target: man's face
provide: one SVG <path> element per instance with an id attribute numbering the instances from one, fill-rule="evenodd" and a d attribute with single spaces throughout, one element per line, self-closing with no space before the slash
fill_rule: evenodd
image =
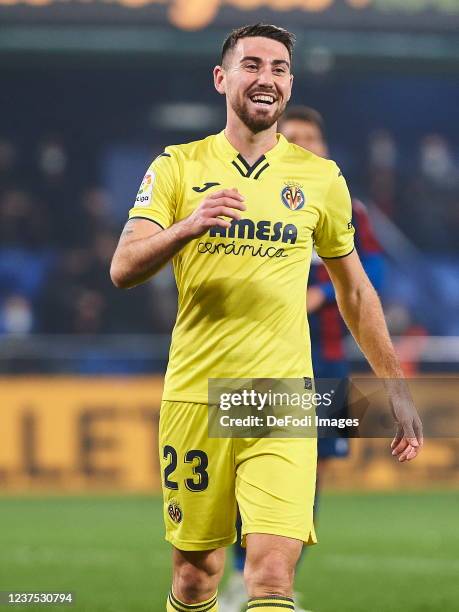
<path id="1" fill-rule="evenodd" d="M 301 147 L 321 157 L 328 157 L 328 152 L 327 145 L 318 126 L 308 121 L 297 119 L 289 119 L 281 123 L 280 130 L 288 141 Z"/>
<path id="2" fill-rule="evenodd" d="M 290 71 L 290 60 L 287 48 L 280 42 L 262 37 L 250 37 L 239 40 L 235 48 L 227 54 L 223 67 L 217 67 L 214 72 L 216 89 L 227 96 L 228 110 L 234 112 L 239 118 L 254 134 L 270 128 L 284 111 L 291 94 L 293 77 Z"/>

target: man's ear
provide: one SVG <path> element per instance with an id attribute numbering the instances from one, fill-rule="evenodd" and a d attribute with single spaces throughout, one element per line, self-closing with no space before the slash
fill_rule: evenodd
<path id="1" fill-rule="evenodd" d="M 288 102 L 290 99 L 292 94 L 292 90 L 293 86 L 294 77 L 292 74 L 290 77 L 290 87 L 291 87 L 289 96 L 288 97 Z"/>
<path id="2" fill-rule="evenodd" d="M 223 95 L 226 93 L 225 80 L 225 72 L 223 67 L 218 65 L 214 69 L 213 73 L 214 79 L 214 84 L 215 88 L 219 94 Z"/>

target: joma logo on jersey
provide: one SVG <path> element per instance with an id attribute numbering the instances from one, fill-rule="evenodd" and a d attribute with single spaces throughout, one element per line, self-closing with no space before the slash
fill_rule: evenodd
<path id="1" fill-rule="evenodd" d="M 249 219 L 241 219 L 239 220 L 232 220 L 230 228 L 217 227 L 212 227 L 209 232 L 210 237 L 217 237 L 217 236 L 229 238 L 252 239 L 275 242 L 280 241 L 287 243 L 295 244 L 298 234 L 297 227 L 291 223 L 285 225 L 281 222 L 271 223 L 273 222 L 261 220 L 256 223 Z"/>
<path id="2" fill-rule="evenodd" d="M 282 203 L 289 209 L 294 211 L 299 210 L 303 208 L 305 204 L 305 198 L 304 193 L 299 184 L 292 183 L 285 186 L 281 193 Z"/>

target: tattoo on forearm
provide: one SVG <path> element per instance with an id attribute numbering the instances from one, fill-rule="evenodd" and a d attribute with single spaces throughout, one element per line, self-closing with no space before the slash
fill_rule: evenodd
<path id="1" fill-rule="evenodd" d="M 122 231 L 121 236 L 125 236 L 130 234 L 134 232 L 133 227 L 132 229 L 132 225 L 129 220 L 124 227 L 124 228 Z"/>

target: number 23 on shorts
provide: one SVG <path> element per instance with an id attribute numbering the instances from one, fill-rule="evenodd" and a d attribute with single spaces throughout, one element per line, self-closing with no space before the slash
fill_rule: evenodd
<path id="1" fill-rule="evenodd" d="M 203 451 L 194 449 L 186 452 L 183 461 L 191 466 L 191 477 L 184 479 L 183 483 L 187 489 L 193 492 L 201 492 L 207 489 L 209 482 L 209 476 L 207 471 L 208 465 L 208 455 Z M 179 490 L 179 483 L 173 480 L 173 475 L 177 468 L 179 459 L 176 449 L 170 445 L 166 445 L 163 450 L 163 457 L 168 463 L 164 470 L 164 486 L 171 490 Z"/>

